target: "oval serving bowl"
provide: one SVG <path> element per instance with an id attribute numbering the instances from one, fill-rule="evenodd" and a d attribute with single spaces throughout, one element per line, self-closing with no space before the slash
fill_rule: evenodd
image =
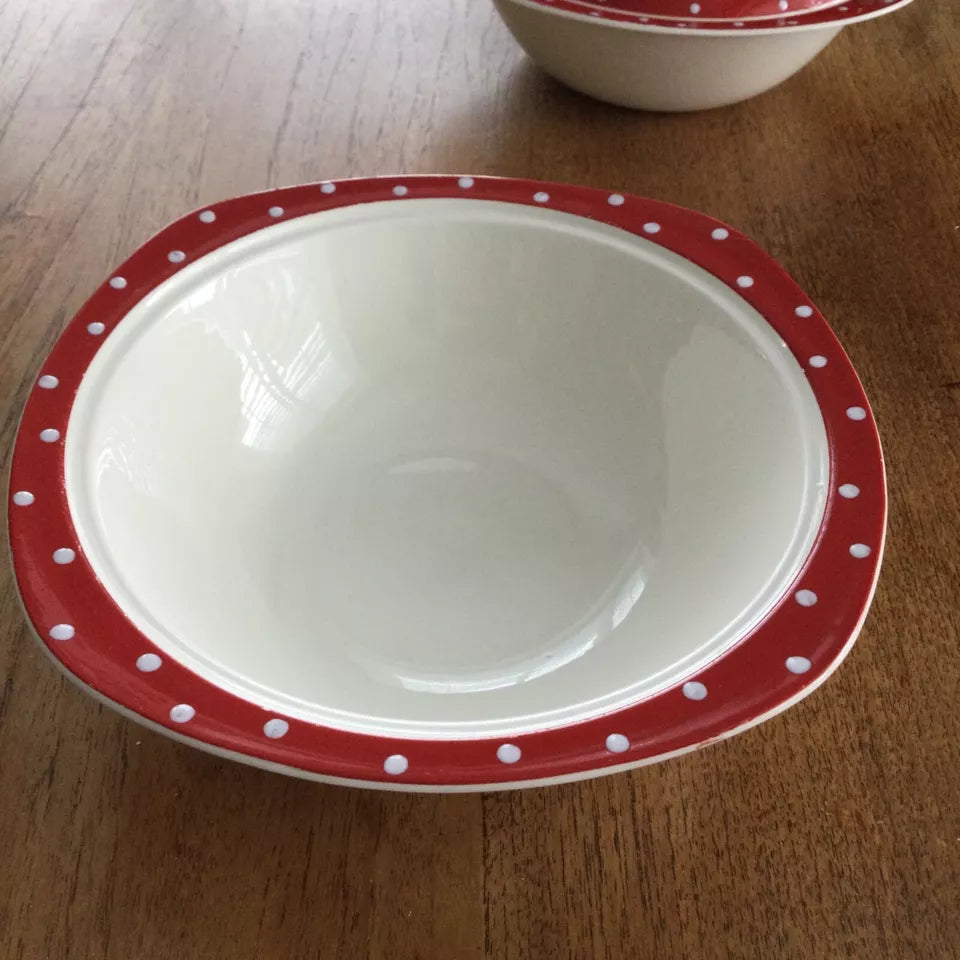
<path id="1" fill-rule="evenodd" d="M 146 242 L 100 286 L 65 330 L 41 370 L 26 404 L 12 462 L 9 525 L 16 577 L 29 619 L 53 659 L 98 698 L 158 730 L 234 759 L 320 780 L 403 789 L 460 790 L 528 785 L 592 776 L 649 763 L 726 737 L 782 710 L 818 686 L 846 654 L 860 629 L 876 583 L 885 529 L 885 482 L 877 431 L 858 378 L 826 322 L 780 267 L 747 238 L 702 214 L 635 196 L 524 180 L 436 176 L 326 182 L 236 198 L 189 214 Z"/>
<path id="2" fill-rule="evenodd" d="M 601 6 L 574 0 L 494 0 L 495 6 L 511 33 L 531 58 L 547 73 L 574 90 L 607 102 L 636 109 L 682 112 L 716 108 L 749 99 L 777 86 L 805 66 L 847 26 L 900 10 L 913 0 L 850 0 L 840 5 L 776 19 L 709 20 L 697 18 L 661 19 L 636 11 L 632 0 Z"/>

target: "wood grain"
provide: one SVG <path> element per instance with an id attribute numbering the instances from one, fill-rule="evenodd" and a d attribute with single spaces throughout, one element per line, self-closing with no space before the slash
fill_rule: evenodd
<path id="1" fill-rule="evenodd" d="M 84 0 L 0 0 L 0 447 L 7 458 L 27 386 L 60 328 L 112 265 L 168 220 L 196 204 L 288 182 L 402 171 L 495 173 L 574 181 L 655 196 L 713 213 L 748 232 L 782 261 L 827 314 L 865 380 L 884 434 L 891 490 L 889 551 L 876 603 L 860 642 L 837 676 L 795 710 L 732 741 L 658 767 L 590 783 L 485 797 L 405 797 L 322 787 L 241 767 L 171 743 L 103 710 L 59 678 L 28 635 L 6 564 L 0 578 L 0 959 L 337 958 L 549 960 L 619 958 L 943 959 L 960 956 L 960 644 L 960 556 L 960 18 L 949 1 L 920 0 L 903 13 L 846 32 L 809 68 L 770 95 L 730 109 L 694 116 L 644 116 L 596 104 L 556 86 L 526 61 L 484 0 Z"/>

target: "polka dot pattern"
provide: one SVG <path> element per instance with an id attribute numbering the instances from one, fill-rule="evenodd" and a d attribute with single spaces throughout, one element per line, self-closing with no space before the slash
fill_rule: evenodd
<path id="1" fill-rule="evenodd" d="M 607 750 L 611 753 L 619 754 L 628 751 L 631 744 L 625 735 L 618 733 L 611 733 L 606 739 L 605 745 Z"/>
<path id="2" fill-rule="evenodd" d="M 146 673 L 151 673 L 159 670 L 162 665 L 162 660 L 157 654 L 151 652 L 140 655 L 136 660 L 135 664 L 138 671 Z"/>
<path id="3" fill-rule="evenodd" d="M 806 607 L 813 607 L 818 601 L 818 596 L 814 591 L 807 589 L 800 589 L 794 594 L 796 602 L 801 606 Z"/>
<path id="4" fill-rule="evenodd" d="M 270 739 L 279 739 L 285 736 L 289 730 L 289 723 L 285 720 L 281 718 L 272 718 L 265 723 L 263 727 L 264 735 Z"/>
<path id="5" fill-rule="evenodd" d="M 181 703 L 172 707 L 169 712 L 169 718 L 174 722 L 180 724 L 186 723 L 192 720 L 196 714 L 195 708 L 191 704 Z"/>
<path id="6" fill-rule="evenodd" d="M 538 4 L 555 11 L 564 11 L 581 17 L 600 18 L 615 22 L 648 24 L 652 28 L 673 32 L 679 30 L 695 30 L 699 32 L 728 32 L 732 30 L 781 30 L 802 25 L 839 25 L 873 17 L 904 6 L 910 0 L 861 0 L 848 4 L 824 7 L 822 0 L 753 0 L 749 8 L 750 20 L 734 20 L 743 10 L 743 0 L 711 0 L 707 4 L 685 0 L 618 0 L 617 5 L 597 10 L 594 4 L 605 0 L 535 0 Z M 792 11 L 804 14 L 803 21 L 782 16 Z"/>
<path id="7" fill-rule="evenodd" d="M 383 764 L 383 768 L 386 773 L 392 776 L 398 776 L 406 773 L 409 767 L 409 762 L 406 756 L 399 754 L 394 754 L 387 757 Z"/>
<path id="8" fill-rule="evenodd" d="M 708 692 L 706 685 L 698 681 L 689 681 L 683 684 L 682 691 L 683 695 L 689 700 L 700 701 L 706 699 Z"/>
<path id="9" fill-rule="evenodd" d="M 778 673 L 761 682 L 753 668 L 736 668 L 738 650 L 723 656 L 696 679 L 595 722 L 560 730 L 517 735 L 513 741 L 397 741 L 392 754 L 364 735 L 328 731 L 323 746 L 315 746 L 313 725 L 298 724 L 294 738 L 289 721 L 242 702 L 224 703 L 225 694 L 186 671 L 178 662 L 143 649 L 146 641 L 120 614 L 97 612 L 97 622 L 86 622 L 104 590 L 77 555 L 76 540 L 54 465 L 62 463 L 63 446 L 37 458 L 38 440 L 54 445 L 62 436 L 50 423 L 67 423 L 77 380 L 100 345 L 95 339 L 113 328 L 135 298 L 115 296 L 132 282 L 139 298 L 148 294 L 172 264 L 197 260 L 221 234 L 237 237 L 237 223 L 249 217 L 250 231 L 265 226 L 263 197 L 194 213 L 149 242 L 100 289 L 72 327 L 74 340 L 58 346 L 45 366 L 57 372 L 41 374 L 31 392 L 11 472 L 11 540 L 15 553 L 33 557 L 29 569 L 62 583 L 79 576 L 91 598 L 60 609 L 45 608 L 42 581 L 24 583 L 25 564 L 17 572 L 29 614 L 67 669 L 96 652 L 116 675 L 116 686 L 101 692 L 122 703 L 134 677 L 139 696 L 134 708 L 155 722 L 191 725 L 191 736 L 220 746 L 218 729 L 230 729 L 230 745 L 247 742 L 252 755 L 284 763 L 307 763 L 321 773 L 356 778 L 359 749 L 370 780 L 386 781 L 414 772 L 404 783 L 491 783 L 552 777 L 601 754 L 607 766 L 650 758 L 665 750 L 672 730 L 698 731 L 698 724 L 723 714 L 723 730 L 733 729 L 811 685 L 795 678 L 835 662 L 846 625 L 857 623 L 876 570 L 882 534 L 883 479 L 873 424 L 859 384 L 824 322 L 777 271 L 771 271 L 748 239 L 691 212 L 618 193 L 463 176 L 410 179 L 410 185 L 387 181 L 341 181 L 274 192 L 268 215 L 294 217 L 352 203 L 403 197 L 463 196 L 468 189 L 475 198 L 541 204 L 576 214 L 592 203 L 592 215 L 696 261 L 736 291 L 750 290 L 750 303 L 774 326 L 787 348 L 808 368 L 809 380 L 841 458 L 834 471 L 843 481 L 829 491 L 835 504 L 847 501 L 817 548 L 837 569 L 833 576 L 803 572 L 804 585 L 756 631 L 772 649 Z M 843 576 L 855 585 L 819 596 L 806 584 L 833 584 Z M 47 531 L 34 547 L 34 520 L 36 516 Z M 644 731 L 634 742 L 619 730 Z M 799 638 L 805 647 L 801 655 L 789 649 Z M 297 760 L 288 752 L 295 743 Z"/>

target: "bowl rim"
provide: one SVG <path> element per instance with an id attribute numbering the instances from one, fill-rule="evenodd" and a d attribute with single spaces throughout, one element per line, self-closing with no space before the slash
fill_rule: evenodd
<path id="1" fill-rule="evenodd" d="M 770 36 L 791 33 L 840 28 L 889 14 L 910 4 L 914 0 L 850 0 L 837 6 L 786 16 L 721 20 L 717 19 L 672 18 L 599 7 L 587 0 L 494 0 L 498 6 L 514 5 L 601 27 L 609 27 L 637 32 L 676 36 L 696 36 L 705 38 Z"/>
<path id="2" fill-rule="evenodd" d="M 636 18 L 645 18 L 644 21 L 673 23 L 677 22 L 699 24 L 728 24 L 735 21 L 758 22 L 781 22 L 823 12 L 833 7 L 849 4 L 850 0 L 819 0 L 819 6 L 790 10 L 773 9 L 765 13 L 742 14 L 737 16 L 727 15 L 705 15 L 702 10 L 695 14 L 688 9 L 683 13 L 655 13 L 645 9 L 630 9 L 631 6 L 643 7 L 652 0 L 589 0 L 569 0 L 577 8 L 586 8 L 588 12 L 595 10 L 616 10 Z M 545 0 L 549 5 L 553 5 L 549 0 Z"/>
<path id="3" fill-rule="evenodd" d="M 846 656 L 863 624 L 876 587 L 885 537 L 887 501 L 883 459 L 876 425 L 857 374 L 825 320 L 785 271 L 750 239 L 709 216 L 660 201 L 586 187 L 524 179 L 446 175 L 419 175 L 325 181 L 235 197 L 191 212 L 154 235 L 101 284 L 65 328 L 33 382 L 15 439 L 8 496 L 9 539 L 16 581 L 26 613 L 44 649 L 67 674 L 103 702 L 161 732 L 213 752 L 270 769 L 335 783 L 427 791 L 497 789 L 582 779 L 650 763 L 726 738 L 785 709 L 817 688 Z M 194 674 L 151 643 L 120 610 L 83 555 L 69 509 L 64 480 L 64 438 L 80 381 L 100 346 L 131 308 L 187 265 L 237 239 L 289 219 L 356 204 L 443 198 L 542 206 L 614 226 L 682 256 L 719 279 L 755 309 L 779 335 L 807 375 L 825 424 L 830 465 L 829 487 L 818 535 L 797 577 L 760 622 L 709 665 L 670 688 L 615 711 L 578 722 L 503 738 L 405 739 L 336 729 L 277 715 Z"/>

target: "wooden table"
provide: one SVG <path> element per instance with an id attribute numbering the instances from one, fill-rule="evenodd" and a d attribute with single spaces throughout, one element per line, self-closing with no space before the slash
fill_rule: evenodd
<path id="1" fill-rule="evenodd" d="M 35 370 L 64 323 L 111 267 L 167 220 L 198 204 L 280 183 L 401 171 L 494 173 L 576 181 L 658 197 L 713 213 L 751 234 L 785 264 L 829 317 L 866 382 L 885 440 L 892 497 L 888 557 L 873 611 L 853 654 L 830 683 L 790 712 L 736 739 L 661 766 L 587 783 L 490 796 L 406 796 L 325 787 L 246 768 L 173 743 L 102 709 L 58 676 L 26 629 L 7 567 L 0 582 L 0 958 L 4 960 L 386 958 L 393 960 L 672 958 L 944 959 L 960 956 L 960 655 L 960 469 L 960 20 L 950 0 L 920 0 L 906 12 L 849 30 L 800 76 L 753 102 L 703 115 L 653 116 L 606 107 L 559 88 L 525 60 L 485 0 L 268 0 L 193 3 L 183 0 L 0 0 L 0 405 L 5 459 Z"/>

